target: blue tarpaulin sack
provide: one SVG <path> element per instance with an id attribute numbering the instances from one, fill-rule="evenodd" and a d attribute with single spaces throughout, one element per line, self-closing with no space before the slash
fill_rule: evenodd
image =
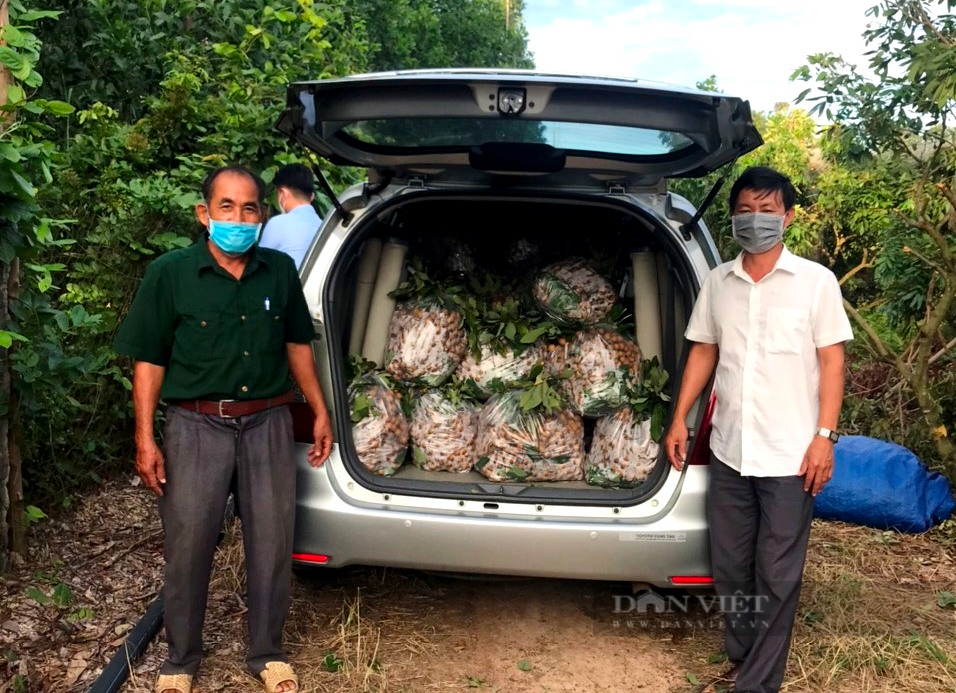
<path id="1" fill-rule="evenodd" d="M 950 517 L 956 505 L 949 483 L 941 474 L 929 471 L 912 451 L 896 444 L 863 436 L 842 436 L 834 448 L 835 464 L 832 478 L 815 498 L 814 515 L 819 518 L 837 520 L 879 528 L 915 533 L 922 532 Z"/>

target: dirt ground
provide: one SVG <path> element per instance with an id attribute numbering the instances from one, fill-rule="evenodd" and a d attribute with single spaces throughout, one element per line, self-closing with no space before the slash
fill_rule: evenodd
<path id="1" fill-rule="evenodd" d="M 697 608 L 680 618 L 657 617 L 628 623 L 611 613 L 614 596 L 631 596 L 630 584 L 554 580 L 465 578 L 378 568 L 355 568 L 296 578 L 286 636 L 291 658 L 302 679 L 302 690 L 326 693 L 369 692 L 497 691 L 501 693 L 611 693 L 633 691 L 688 693 L 724 668 L 719 621 Z M 956 690 L 956 572 L 952 553 L 956 530 L 951 524 L 917 537 L 833 523 L 815 524 L 802 602 L 784 692 L 793 693 L 816 691 L 932 693 Z M 161 583 L 162 535 L 151 498 L 142 488 L 117 481 L 92 494 L 61 518 L 42 521 L 34 528 L 30 555 L 3 580 L 0 605 L 0 691 L 86 691 L 157 594 Z M 201 693 L 262 690 L 243 670 L 244 618 L 241 530 L 229 529 L 217 557 L 205 627 L 206 657 L 194 690 Z M 152 691 L 155 671 L 166 650 L 161 633 L 133 666 L 124 693 Z"/>

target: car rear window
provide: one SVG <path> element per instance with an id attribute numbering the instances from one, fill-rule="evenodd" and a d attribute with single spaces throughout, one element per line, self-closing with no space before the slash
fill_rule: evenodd
<path id="1" fill-rule="evenodd" d="M 341 133 L 366 145 L 398 150 L 432 148 L 465 149 L 491 142 L 548 144 L 557 149 L 624 155 L 654 156 L 670 154 L 694 145 L 693 141 L 681 133 L 616 125 L 550 121 L 530 121 L 526 119 L 481 118 L 403 118 L 354 121 L 343 128 Z"/>

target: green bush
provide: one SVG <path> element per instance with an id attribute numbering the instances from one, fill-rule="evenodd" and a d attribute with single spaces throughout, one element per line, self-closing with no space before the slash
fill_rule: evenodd
<path id="1" fill-rule="evenodd" d="M 49 164 L 55 180 L 38 193 L 47 217 L 69 221 L 69 232 L 77 243 L 37 247 L 36 266 L 45 268 L 46 294 L 26 299 L 16 310 L 16 327 L 45 339 L 20 351 L 16 365 L 23 394 L 22 426 L 27 495 L 41 507 L 64 502 L 84 484 L 121 469 L 130 470 L 133 456 L 129 364 L 115 358 L 109 347 L 148 263 L 161 253 L 193 242 L 201 231 L 192 214 L 204 175 L 222 164 L 244 164 L 261 173 L 268 183 L 280 165 L 309 158 L 273 129 L 289 82 L 363 72 L 370 64 L 370 36 L 386 37 L 390 23 L 427 15 L 419 41 L 405 45 L 397 59 L 412 63 L 457 64 L 474 59 L 517 66 L 528 60 L 523 28 L 506 28 L 501 3 L 496 0 L 400 4 L 386 13 L 374 3 L 344 0 L 315 3 L 310 0 L 50 0 L 63 16 L 39 31 L 46 44 L 42 66 L 47 76 L 39 94 L 68 99 L 80 109 L 72 119 L 45 127 Z M 321 164 L 333 186 L 340 189 L 361 179 L 363 172 Z"/>

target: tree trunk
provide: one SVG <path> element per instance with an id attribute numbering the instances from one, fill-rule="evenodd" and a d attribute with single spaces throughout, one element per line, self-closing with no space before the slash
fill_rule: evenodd
<path id="1" fill-rule="evenodd" d="M 12 82 L 12 75 L 9 70 L 2 64 L 0 64 L 0 105 L 6 104 L 7 100 L 7 91 L 9 86 Z M 7 0 L 0 0 L 0 30 L 9 23 L 8 16 L 8 4 Z M 5 116 L 3 120 L 8 120 L 10 116 Z M 0 45 L 2 45 L 3 41 L 0 41 Z"/>
<path id="2" fill-rule="evenodd" d="M 4 410 L 0 416 L 0 574 L 7 570 L 10 547 L 10 529 L 11 509 L 8 485 L 10 477 L 9 437 L 10 431 L 11 393 L 9 349 L 1 349 L 0 354 L 0 406 Z M 9 312 L 9 281 L 11 266 L 5 263 L 0 263 L 0 317 L 3 327 L 7 327 Z M 3 231 L 8 230 L 3 226 Z"/>
<path id="3" fill-rule="evenodd" d="M 932 397 L 929 388 L 929 383 L 924 379 L 913 376 L 910 384 L 922 413 L 928 429 L 934 442 L 946 475 L 951 479 L 956 479 L 956 446 L 950 436 L 951 432 L 942 420 L 940 404 Z"/>
<path id="4" fill-rule="evenodd" d="M 11 396 L 11 375 L 8 349 L 1 349 L 0 354 L 0 406 L 3 410 L 0 414 L 0 572 L 5 572 L 8 566 L 11 538 L 11 527 L 12 509 L 10 501 L 9 484 L 11 480 L 9 448 L 13 402 Z M 16 261 L 10 265 L 0 262 L 0 327 L 6 327 L 9 321 L 10 294 L 9 296 L 11 275 L 17 272 Z M 0 105 L 6 104 L 8 89 L 12 81 L 12 76 L 7 68 L 0 63 Z M 4 0 L 0 0 L 0 29 L 8 25 L 8 3 Z M 9 115 L 0 120 L 0 128 L 6 129 L 9 122 Z M 9 229 L 3 224 L 0 231 L 6 233 Z"/>
<path id="5" fill-rule="evenodd" d="M 933 396 L 930 390 L 929 358 L 925 358 L 923 367 L 919 368 L 904 360 L 903 354 L 910 349 L 926 349 L 928 354 L 932 352 L 932 340 L 921 331 L 917 338 L 898 353 L 891 351 L 864 317 L 850 304 L 844 300 L 844 305 L 849 316 L 861 329 L 878 356 L 890 367 L 894 369 L 915 396 L 928 432 L 934 443 L 944 471 L 951 481 L 956 485 L 956 444 L 951 436 L 955 433 L 947 427 L 942 418 L 942 412 L 940 404 Z M 948 309 L 949 303 L 944 306 Z"/>
<path id="6" fill-rule="evenodd" d="M 7 431 L 6 448 L 8 473 L 7 484 L 7 496 L 9 504 L 9 552 L 26 556 L 26 509 L 24 500 L 21 449 L 19 444 L 21 431 L 19 423 L 20 409 L 20 393 L 13 385 L 13 377 L 9 369 L 9 356 L 18 348 L 15 342 L 7 351 L 7 357 L 3 366 L 7 371 L 9 406 L 7 414 Z M 7 308 L 19 300 L 20 290 L 20 261 L 16 257 L 10 266 L 7 282 Z"/>

